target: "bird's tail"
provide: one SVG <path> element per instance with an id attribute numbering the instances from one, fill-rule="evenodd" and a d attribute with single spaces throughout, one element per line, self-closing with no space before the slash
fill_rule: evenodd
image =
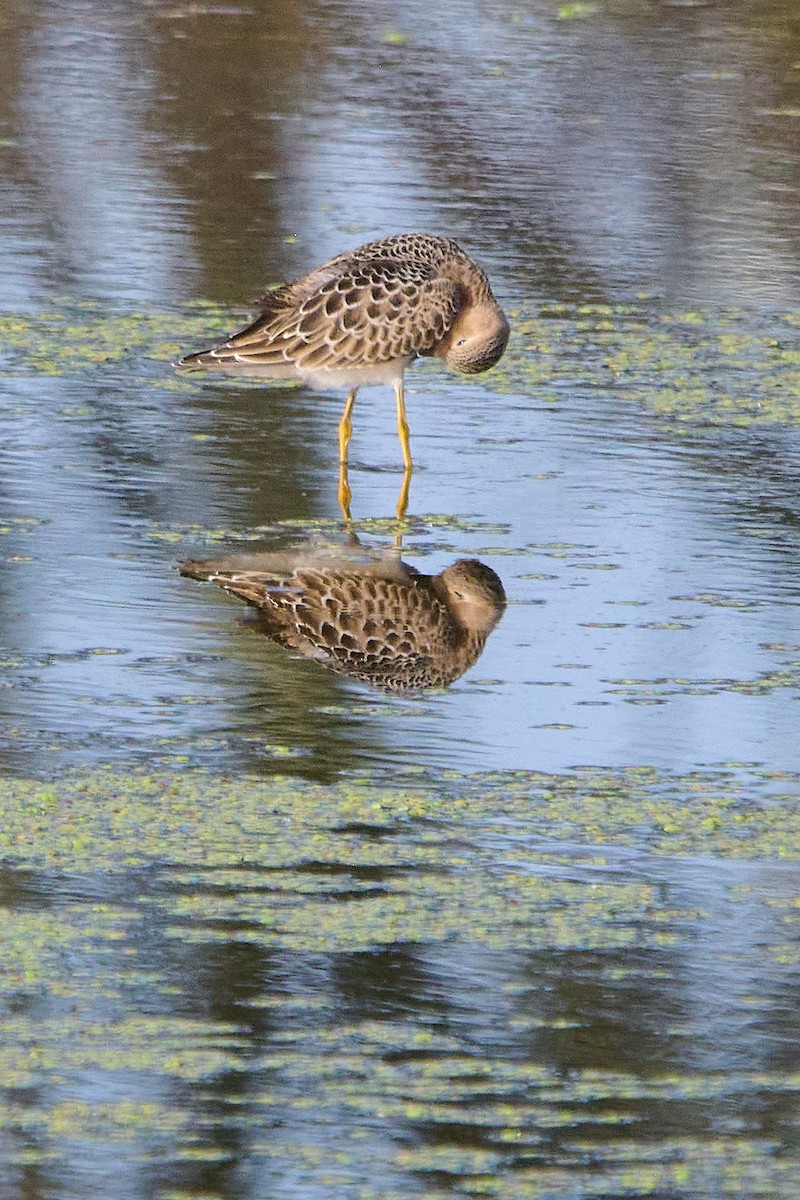
<path id="1" fill-rule="evenodd" d="M 219 361 L 209 349 L 197 352 L 191 353 L 181 358 L 174 363 L 175 367 L 182 370 L 191 371 L 203 370 L 209 367 L 220 367 Z"/>

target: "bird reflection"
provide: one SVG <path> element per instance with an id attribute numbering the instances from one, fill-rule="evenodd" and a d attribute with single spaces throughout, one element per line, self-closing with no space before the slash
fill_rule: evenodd
<path id="1" fill-rule="evenodd" d="M 291 554 L 269 553 L 239 554 L 215 560 L 188 561 L 179 566 L 182 575 L 214 583 L 257 609 L 257 628 L 276 642 L 335 671 L 383 690 L 397 692 L 445 687 L 460 677 L 480 657 L 487 638 L 505 612 L 506 598 L 501 580 L 492 569 L 476 559 L 460 559 L 435 576 L 425 575 L 401 560 L 397 549 L 376 554 L 304 550 Z"/>

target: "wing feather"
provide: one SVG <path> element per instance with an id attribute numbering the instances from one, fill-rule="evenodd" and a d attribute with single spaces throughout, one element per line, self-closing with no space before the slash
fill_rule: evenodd
<path id="1" fill-rule="evenodd" d="M 344 255 L 301 280 L 265 294 L 260 300 L 261 310 L 254 321 L 223 344 L 183 359 L 184 365 L 239 365 L 268 368 L 294 366 L 303 371 L 335 370 L 344 367 L 368 366 L 428 353 L 451 327 L 463 303 L 462 287 L 454 280 L 436 273 L 435 267 L 385 258 L 366 261 Z"/>

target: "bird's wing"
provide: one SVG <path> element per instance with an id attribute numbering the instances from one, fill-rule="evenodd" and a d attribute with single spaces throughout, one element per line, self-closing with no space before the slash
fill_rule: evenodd
<path id="1" fill-rule="evenodd" d="M 251 324 L 216 348 L 186 357 L 185 364 L 274 368 L 290 366 L 309 371 L 346 368 L 411 358 L 430 351 L 449 329 L 463 304 L 460 284 L 419 265 L 382 259 L 360 263 L 344 256 L 345 267 L 336 260 L 299 281 L 266 294 L 260 302 L 263 310 Z"/>

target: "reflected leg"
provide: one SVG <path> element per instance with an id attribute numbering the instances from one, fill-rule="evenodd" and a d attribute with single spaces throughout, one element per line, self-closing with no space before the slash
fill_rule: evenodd
<path id="1" fill-rule="evenodd" d="M 405 469 L 402 483 L 396 506 L 396 518 L 401 521 L 405 516 L 407 511 L 409 498 L 409 491 L 412 473 L 410 465 L 407 465 Z"/>
<path id="2" fill-rule="evenodd" d="M 340 509 L 346 522 L 351 522 L 350 502 L 351 504 L 351 491 L 348 478 L 348 467 L 346 459 L 340 462 L 339 467 L 339 480 L 337 497 Z"/>

